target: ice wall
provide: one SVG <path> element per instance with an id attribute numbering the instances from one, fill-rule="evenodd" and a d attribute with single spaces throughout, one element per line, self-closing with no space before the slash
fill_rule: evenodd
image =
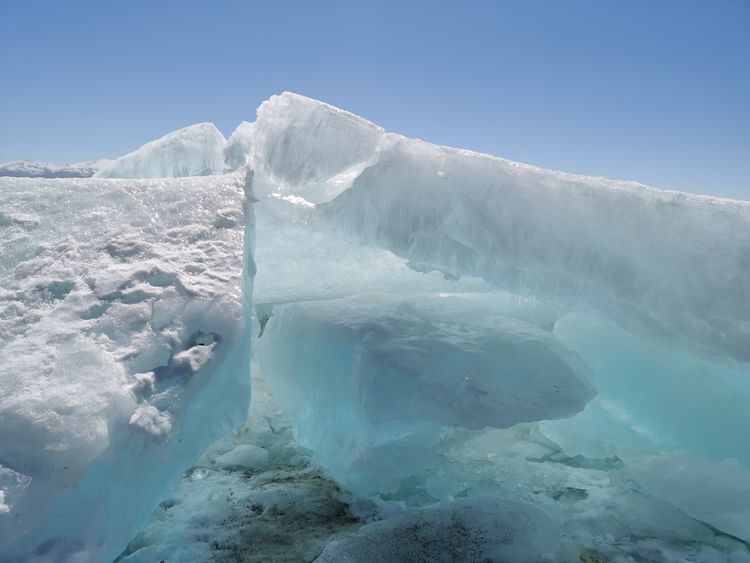
<path id="1" fill-rule="evenodd" d="M 0 180 L 0 354 L 4 359 L 0 379 L 0 560 L 112 561 L 189 464 L 214 440 L 243 422 L 249 402 L 249 339 L 246 329 L 254 271 L 252 209 L 242 210 L 252 185 L 241 174 L 201 179 L 159 180 Z"/>
<path id="2" fill-rule="evenodd" d="M 180 129 L 148 143 L 136 150 L 119 158 L 98 172 L 94 176 L 104 178 L 156 178 L 202 176 L 222 174 L 224 170 L 224 150 L 227 143 L 220 131 L 212 123 L 201 123 Z"/>
<path id="3" fill-rule="evenodd" d="M 318 204 L 308 219 L 322 228 L 333 228 L 360 242 L 380 245 L 420 265 L 454 275 L 476 275 L 502 288 L 603 314 L 643 334 L 688 341 L 700 349 L 742 361 L 750 360 L 750 235 L 750 203 L 655 190 L 638 184 L 554 172 L 477 153 L 433 145 L 385 132 L 368 122 L 328 105 L 286 92 L 265 102 L 259 110 L 251 162 L 258 173 L 259 192 L 277 192 Z"/>
<path id="4" fill-rule="evenodd" d="M 267 263 L 273 274 L 257 288 L 266 327 L 259 344 L 261 366 L 278 399 L 294 418 L 297 434 L 330 472 L 361 491 L 369 489 L 420 505 L 449 497 L 496 492 L 512 480 L 528 497 L 523 500 L 570 521 L 568 533 L 591 543 L 597 533 L 646 538 L 652 533 L 675 543 L 693 537 L 695 519 L 739 538 L 750 539 L 750 503 L 745 486 L 750 480 L 750 448 L 743 431 L 750 426 L 750 298 L 750 203 L 655 190 L 638 184 L 560 173 L 386 133 L 373 124 L 325 104 L 286 92 L 264 103 L 259 110 L 249 162 L 256 170 L 256 194 L 269 214 L 260 221 L 260 278 Z M 496 299 L 502 289 L 519 303 L 542 303 L 528 319 L 519 307 L 504 315 L 552 334 L 555 345 L 576 354 L 592 374 L 598 393 L 578 414 L 541 414 L 542 423 L 512 426 L 505 437 L 490 428 L 467 427 L 456 414 L 466 405 L 480 417 L 482 398 L 514 412 L 491 388 L 453 382 L 453 402 L 444 403 L 428 378 L 412 376 L 445 343 L 439 337 L 427 354 L 418 338 L 405 349 L 386 346 L 387 354 L 374 354 L 382 334 L 396 334 L 409 324 L 403 318 L 383 323 L 382 312 L 388 308 L 372 292 L 386 293 L 406 308 L 419 303 L 419 293 L 468 295 L 482 281 L 492 286 L 479 291 Z M 433 319 L 443 327 L 462 326 L 470 332 L 476 317 L 469 309 L 435 307 Z M 443 432 L 436 432 L 429 402 L 442 405 Z M 454 373 L 469 365 L 468 381 L 472 382 L 476 357 L 453 363 Z M 390 410 L 401 418 L 391 427 L 378 417 Z M 405 261 L 400 269 L 395 255 L 387 259 L 375 249 L 388 249 Z M 420 412 L 419 416 L 404 416 L 401 400 Z M 629 514 L 642 514 L 644 526 L 633 526 Z M 645 538 L 632 553 L 649 553 Z M 703 479 L 706 495 L 691 493 Z M 513 375 L 501 374 L 498 380 L 510 384 Z M 441 289 L 436 276 L 454 286 Z M 427 371 L 439 378 L 441 365 Z M 533 367 L 528 357 L 517 365 Z M 424 278 L 416 282 L 404 270 Z M 541 382 L 550 374 L 538 369 Z"/>

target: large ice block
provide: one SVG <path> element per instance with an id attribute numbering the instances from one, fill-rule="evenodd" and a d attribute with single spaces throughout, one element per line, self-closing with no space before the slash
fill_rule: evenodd
<path id="1" fill-rule="evenodd" d="M 211 123 L 200 123 L 177 130 L 144 145 L 136 150 L 117 159 L 94 175 L 103 178 L 155 178 L 201 176 L 222 174 L 224 170 L 224 152 L 227 142 L 219 130 Z"/>
<path id="2" fill-rule="evenodd" d="M 648 337 L 687 341 L 707 351 L 742 361 L 750 361 L 750 236 L 750 203 L 653 189 L 635 183 L 566 174 L 469 151 L 433 145 L 382 131 L 371 123 L 334 107 L 286 92 L 265 102 L 259 110 L 250 161 L 258 173 L 259 198 L 270 192 L 316 204 L 308 210 L 308 223 L 326 229 L 335 229 L 358 242 L 382 246 L 417 264 L 456 276 L 471 274 L 513 292 L 549 299 L 574 308 L 600 313 Z"/>
<path id="3" fill-rule="evenodd" d="M 588 369 L 576 354 L 569 351 L 549 332 L 521 319 L 524 305 L 491 295 L 411 295 L 394 297 L 367 294 L 352 298 L 308 302 L 275 307 L 259 344 L 260 369 L 268 376 L 277 399 L 293 417 L 301 442 L 315 451 L 323 465 L 342 481 L 366 492 L 396 483 L 431 462 L 433 447 L 454 428 L 481 429 L 486 427 L 505 428 L 521 422 L 567 417 L 579 412 L 594 393 Z"/>

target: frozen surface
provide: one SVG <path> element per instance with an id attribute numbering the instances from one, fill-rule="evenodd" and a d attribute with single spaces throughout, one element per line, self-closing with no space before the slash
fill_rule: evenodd
<path id="1" fill-rule="evenodd" d="M 96 177 L 109 178 L 158 178 L 202 176 L 222 174 L 224 170 L 224 152 L 227 142 L 219 130 L 212 123 L 201 123 L 177 130 L 144 145 L 136 150 L 117 159 L 108 166 L 96 173 Z"/>
<path id="2" fill-rule="evenodd" d="M 210 179 L 133 181 L 98 179 L 76 180 L 0 179 L 0 353 L 4 359 L 0 374 L 0 559 L 39 555 L 51 560 L 105 561 L 118 553 L 180 474 L 211 442 L 244 421 L 249 398 L 248 356 L 241 284 L 244 220 L 242 179 L 237 175 Z"/>
<path id="3" fill-rule="evenodd" d="M 0 165 L 0 177 L 28 177 L 51 178 L 65 178 L 90 177 L 103 168 L 108 166 L 114 161 L 105 159 L 98 160 L 60 166 L 43 162 L 23 160 L 10 162 Z"/>

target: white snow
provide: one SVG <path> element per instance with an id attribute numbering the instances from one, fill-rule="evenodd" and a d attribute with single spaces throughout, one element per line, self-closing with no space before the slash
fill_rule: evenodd
<path id="1" fill-rule="evenodd" d="M 138 406 L 135 410 L 129 421 L 129 426 L 138 429 L 155 438 L 162 438 L 169 434 L 172 428 L 172 422 L 171 415 L 167 412 L 162 412 L 152 405 Z"/>
<path id="2" fill-rule="evenodd" d="M 107 178 L 160 178 L 215 175 L 224 173 L 224 152 L 226 141 L 220 131 L 212 123 L 201 123 L 180 129 L 148 143 L 136 150 L 117 159 L 96 173 L 96 177 Z"/>

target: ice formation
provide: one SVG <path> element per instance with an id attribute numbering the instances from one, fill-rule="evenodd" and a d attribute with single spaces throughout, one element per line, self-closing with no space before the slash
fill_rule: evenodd
<path id="1" fill-rule="evenodd" d="M 0 376 L 0 553 L 52 560 L 201 561 L 213 559 L 355 561 L 750 561 L 750 409 L 750 203 L 661 191 L 631 183 L 569 175 L 395 135 L 343 110 L 286 92 L 260 105 L 255 123 L 242 122 L 227 144 L 209 124 L 197 126 L 215 141 L 203 142 L 191 127 L 119 159 L 110 170 L 127 176 L 229 174 L 170 180 L 0 180 L 0 323 L 4 364 Z M 254 403 L 246 423 L 235 434 L 208 444 L 240 425 L 248 412 L 248 331 L 252 330 Z"/>
<path id="2" fill-rule="evenodd" d="M 454 275 L 473 275 L 510 290 L 550 299 L 572 307 L 597 311 L 651 335 L 683 338 L 692 344 L 744 361 L 750 360 L 750 300 L 746 289 L 750 287 L 749 203 L 656 190 L 637 184 L 554 172 L 490 156 L 434 145 L 382 131 L 373 124 L 334 107 L 288 93 L 271 98 L 259 108 L 251 164 L 258 174 L 259 190 L 296 196 L 319 206 L 309 220 L 339 230 L 359 242 L 382 246 L 416 263 Z"/>
<path id="3" fill-rule="evenodd" d="M 225 168 L 228 171 L 233 171 L 241 168 L 245 166 L 248 154 L 251 151 L 254 131 L 254 123 L 246 122 L 241 122 L 229 138 L 224 150 Z"/>
<path id="4" fill-rule="evenodd" d="M 95 174 L 98 178 L 155 178 L 201 176 L 220 174 L 224 172 L 224 150 L 227 143 L 220 131 L 212 123 L 201 123 L 180 129 L 148 143 L 136 150 L 117 159 Z"/>
<path id="5" fill-rule="evenodd" d="M 0 254 L 2 258 L 0 308 L 3 365 L 0 380 L 0 487 L 3 493 L 0 526 L 0 560 L 110 561 L 143 524 L 149 513 L 183 471 L 210 443 L 244 421 L 249 400 L 248 355 L 241 284 L 243 246 L 252 253 L 252 220 L 248 225 L 249 242 L 243 245 L 244 215 L 242 178 L 225 176 L 210 180 L 1 180 Z M 246 291 L 251 294 L 253 267 L 247 270 Z"/>
<path id="6" fill-rule="evenodd" d="M 641 500 L 616 500 L 624 491 L 614 484 L 604 494 L 589 482 L 567 499 L 534 465 L 563 464 L 559 479 L 578 481 L 575 465 L 597 467 L 603 479 L 629 479 L 639 490 L 737 538 L 750 539 L 750 507 L 744 485 L 750 481 L 750 446 L 741 429 L 750 427 L 748 361 L 750 357 L 750 203 L 655 190 L 638 184 L 564 174 L 394 135 L 345 111 L 287 92 L 261 105 L 248 162 L 256 172 L 260 272 L 256 296 L 263 335 L 259 339 L 260 371 L 295 422 L 297 437 L 336 478 L 358 490 L 412 499 L 418 504 L 483 491 L 498 474 L 528 482 L 528 494 L 560 496 L 562 515 L 584 528 L 592 524 L 577 512 L 577 501 L 594 494 L 603 496 L 620 509 L 609 525 L 613 534 L 649 535 L 623 521 Z M 428 292 L 436 303 L 445 293 L 464 300 L 476 290 L 486 309 L 520 324 L 527 323 L 591 371 L 598 394 L 583 408 L 587 393 L 564 415 L 537 401 L 538 412 L 522 420 L 540 420 L 527 447 L 533 452 L 522 464 L 505 462 L 500 439 L 486 471 L 476 472 L 477 452 L 458 445 L 498 435 L 477 427 L 494 423 L 482 416 L 482 399 L 503 407 L 512 419 L 512 399 L 524 405 L 532 396 L 513 395 L 512 376 L 501 376 L 507 387 L 495 395 L 485 386 L 461 385 L 456 373 L 465 368 L 472 382 L 477 356 L 453 361 L 453 403 L 430 378 L 442 379 L 441 365 L 429 365 L 429 359 L 441 354 L 438 342 L 425 345 L 438 321 L 447 335 L 454 326 L 471 332 L 478 313 L 470 307 L 432 306 L 430 322 L 413 314 Z M 671 514 L 659 525 L 672 530 L 663 537 L 690 536 L 677 516 Z M 700 478 L 717 485 L 710 502 L 689 492 Z M 410 272 L 395 267 L 372 247 L 387 249 L 406 260 Z M 381 347 L 391 338 L 405 342 L 401 330 L 411 331 L 409 346 Z M 478 424 L 461 424 L 462 408 L 477 416 Z M 605 501 L 594 510 L 604 521 Z M 664 468 L 679 464 L 686 469 L 669 473 Z M 645 513 L 659 512 L 656 500 Z M 405 328 L 409 322 L 422 323 L 419 329 Z M 403 305 L 403 317 L 390 312 Z"/>

